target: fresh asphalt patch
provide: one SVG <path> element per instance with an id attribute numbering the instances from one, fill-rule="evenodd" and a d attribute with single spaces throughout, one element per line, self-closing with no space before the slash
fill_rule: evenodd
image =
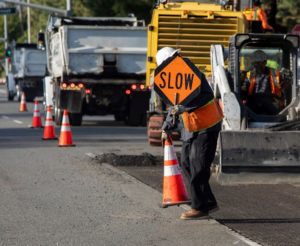
<path id="1" fill-rule="evenodd" d="M 279 246 L 284 245 L 300 245 L 300 211 L 299 207 L 300 201 L 300 191 L 299 186 L 294 186 L 286 184 L 270 185 L 243 185 L 225 186 L 219 185 L 213 175 L 211 182 L 212 188 L 217 198 L 220 210 L 210 215 L 220 223 L 225 225 L 234 231 L 253 241 L 263 245 Z M 140 155 L 120 155 L 113 153 L 102 153 L 98 155 L 90 156 L 97 163 L 108 163 L 124 171 L 130 175 L 160 192 L 162 191 L 163 175 L 163 156 L 155 156 L 148 153 L 144 153 Z"/>

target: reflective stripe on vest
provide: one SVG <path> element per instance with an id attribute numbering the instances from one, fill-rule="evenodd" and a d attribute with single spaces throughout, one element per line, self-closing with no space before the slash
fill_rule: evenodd
<path id="1" fill-rule="evenodd" d="M 223 113 L 219 105 L 215 99 L 214 99 L 210 101 L 210 102 L 203 106 L 198 108 L 192 112 L 188 113 L 189 112 L 185 112 L 182 114 L 182 118 L 185 129 L 190 132 L 195 132 L 199 131 L 204 130 L 213 126 L 220 122 L 223 118 Z"/>
<path id="2" fill-rule="evenodd" d="M 276 78 L 274 81 L 274 77 L 271 68 L 269 73 L 270 79 L 270 83 L 271 93 L 278 96 L 281 96 L 281 90 L 279 80 L 280 76 L 278 71 L 276 71 Z M 253 93 L 256 82 L 256 78 L 257 77 L 253 76 L 252 77 L 250 80 L 250 85 L 248 91 L 248 95 L 252 95 Z M 275 83 L 275 80 L 276 80 L 277 83 Z"/>
<path id="3" fill-rule="evenodd" d="M 264 10 L 262 8 L 258 7 L 254 7 L 253 9 L 248 9 L 243 11 L 244 17 L 245 15 L 246 20 L 251 21 L 261 21 L 262 27 L 265 30 L 269 30 L 273 29 L 272 26 L 270 26 L 267 20 L 267 17 Z"/>

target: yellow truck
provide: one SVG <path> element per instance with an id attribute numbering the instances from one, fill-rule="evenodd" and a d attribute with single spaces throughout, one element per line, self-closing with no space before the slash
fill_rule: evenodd
<path id="1" fill-rule="evenodd" d="M 189 58 L 200 70 L 206 74 L 209 80 L 211 69 L 210 50 L 212 44 L 222 44 L 226 49 L 230 37 L 237 33 L 244 33 L 249 31 L 252 23 L 246 19 L 242 10 L 248 6 L 242 1 L 218 1 L 196 1 L 172 1 L 160 0 L 153 9 L 152 18 L 151 22 L 148 27 L 148 41 L 146 82 L 150 89 L 153 82 L 152 76 L 156 66 L 156 61 L 155 56 L 158 50 L 166 46 L 178 49 L 183 56 Z M 161 128 L 164 117 L 165 106 L 152 89 L 149 107 L 148 116 L 148 140 L 151 145 L 161 145 L 160 137 L 161 133 Z"/>

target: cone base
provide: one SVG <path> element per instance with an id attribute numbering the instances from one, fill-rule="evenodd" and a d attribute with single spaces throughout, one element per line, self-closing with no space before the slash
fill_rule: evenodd
<path id="1" fill-rule="evenodd" d="M 57 140 L 59 138 L 55 137 L 53 138 L 42 138 L 42 140 Z"/>
<path id="2" fill-rule="evenodd" d="M 19 110 L 19 112 L 28 112 L 28 110 Z"/>
<path id="3" fill-rule="evenodd" d="M 166 208 L 170 206 L 172 206 L 179 205 L 177 206 L 181 205 L 186 204 L 188 205 L 191 204 L 191 201 L 182 201 L 180 202 L 176 202 L 162 203 L 161 206 L 162 208 Z"/>
<path id="4" fill-rule="evenodd" d="M 71 145 L 58 145 L 58 147 L 75 147 L 77 145 L 73 144 L 69 144 Z"/>
<path id="5" fill-rule="evenodd" d="M 30 126 L 30 128 L 45 128 L 42 126 L 37 127 L 35 126 Z"/>

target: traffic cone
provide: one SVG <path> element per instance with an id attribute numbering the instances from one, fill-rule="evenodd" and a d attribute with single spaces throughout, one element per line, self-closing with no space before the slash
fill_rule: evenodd
<path id="1" fill-rule="evenodd" d="M 63 115 L 63 117 L 61 127 L 61 132 L 59 140 L 59 147 L 71 147 L 76 145 L 72 143 L 72 137 L 71 128 L 70 126 L 68 114 L 67 110 L 64 110 Z"/>
<path id="2" fill-rule="evenodd" d="M 38 106 L 38 102 L 39 101 L 35 100 L 34 105 L 34 111 L 32 120 L 32 124 L 31 128 L 42 128 L 43 126 L 42 127 L 42 122 L 39 109 Z"/>
<path id="3" fill-rule="evenodd" d="M 53 140 L 57 139 L 56 135 L 55 134 L 55 130 L 52 115 L 52 111 L 51 106 L 47 106 L 47 111 L 45 123 L 43 138 L 41 139 L 46 140 Z"/>
<path id="4" fill-rule="evenodd" d="M 166 207 L 174 205 L 186 204 L 190 203 L 181 172 L 174 147 L 172 142 L 172 138 L 169 136 L 167 140 L 165 141 L 164 146 L 164 169 L 163 192 L 163 198 L 162 207 Z"/>
<path id="5" fill-rule="evenodd" d="M 22 92 L 20 104 L 19 108 L 19 112 L 25 112 L 29 110 L 27 110 L 26 99 L 25 94 L 26 93 Z"/>

